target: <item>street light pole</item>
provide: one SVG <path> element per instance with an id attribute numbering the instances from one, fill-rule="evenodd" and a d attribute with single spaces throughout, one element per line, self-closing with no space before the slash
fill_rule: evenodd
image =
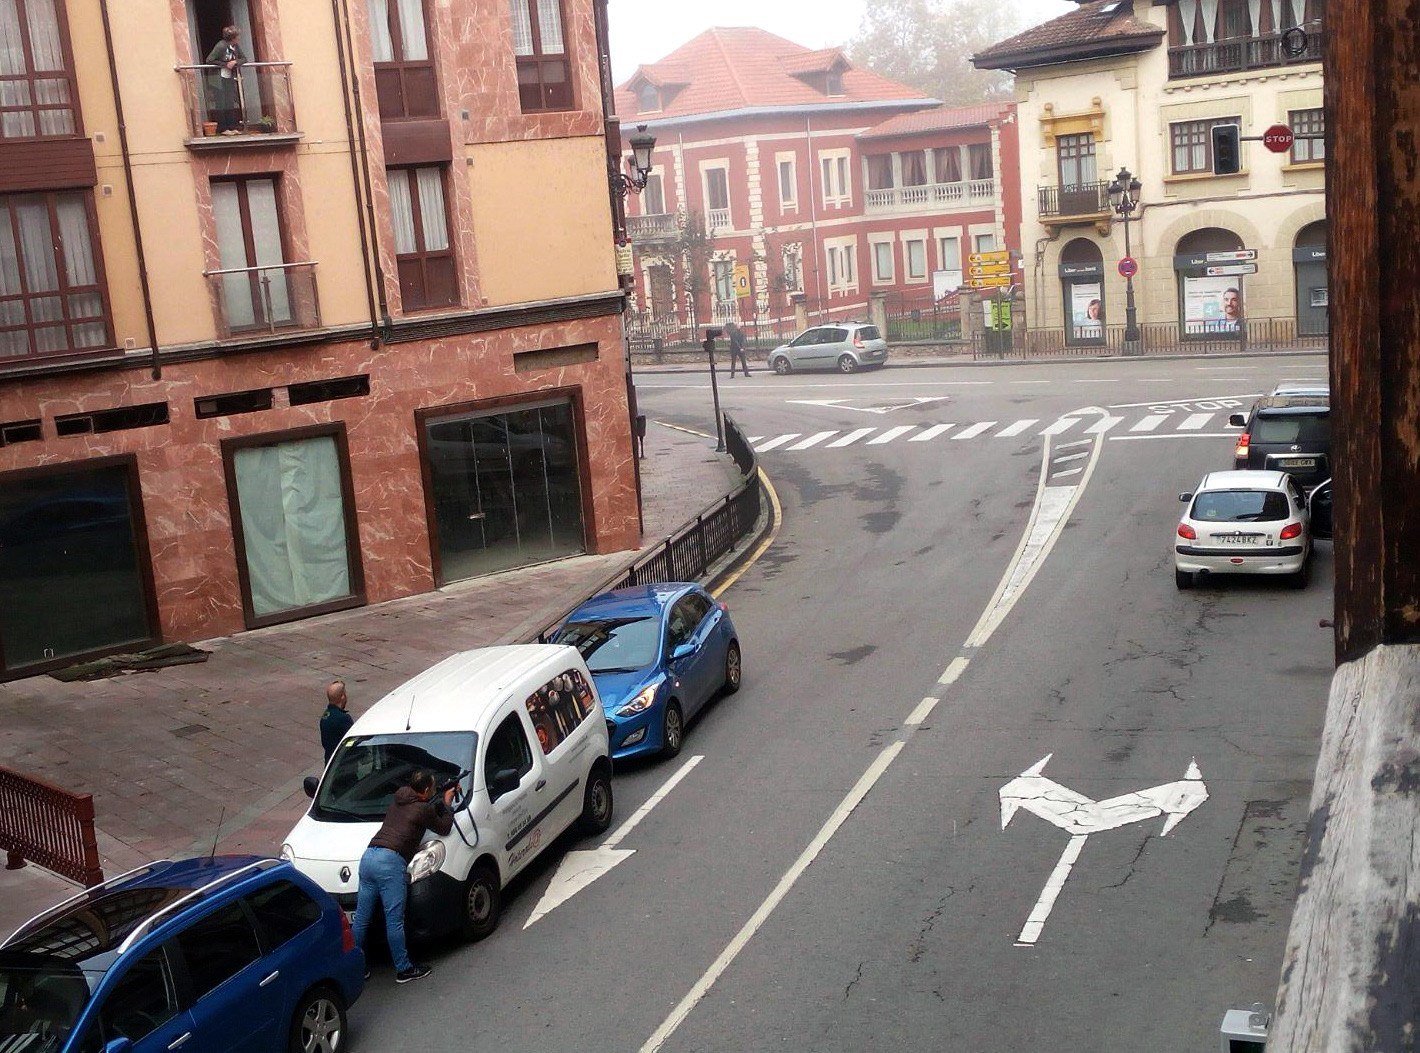
<path id="1" fill-rule="evenodd" d="M 1130 235 L 1130 222 L 1132 214 L 1139 206 L 1142 183 L 1125 168 L 1121 168 L 1108 190 L 1113 209 L 1124 224 L 1125 256 L 1133 258 Z M 1132 272 L 1126 276 L 1126 324 L 1124 337 L 1127 352 L 1137 351 L 1140 338 Z"/>

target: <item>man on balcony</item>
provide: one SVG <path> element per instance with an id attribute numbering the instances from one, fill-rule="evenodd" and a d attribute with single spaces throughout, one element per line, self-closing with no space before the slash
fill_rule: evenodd
<path id="1" fill-rule="evenodd" d="M 218 133 L 224 135 L 239 135 L 240 94 L 240 68 L 247 60 L 239 45 L 240 29 L 234 25 L 223 29 L 222 38 L 209 54 L 206 61 L 209 66 L 216 67 L 218 71 L 215 84 L 215 104 Z"/>

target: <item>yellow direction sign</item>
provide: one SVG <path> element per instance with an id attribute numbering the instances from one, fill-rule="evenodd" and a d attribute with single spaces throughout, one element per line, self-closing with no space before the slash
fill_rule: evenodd
<path id="1" fill-rule="evenodd" d="M 998 275 L 985 277 L 975 277 L 968 279 L 968 286 L 974 289 L 1010 287 L 1012 281 L 1009 275 Z"/>
<path id="2" fill-rule="evenodd" d="M 972 277 L 978 277 L 1007 275 L 1011 274 L 1011 265 L 1007 263 L 992 263 L 988 264 L 975 264 L 970 266 L 968 274 Z"/>
<path id="3" fill-rule="evenodd" d="M 970 265 L 1001 263 L 1010 263 L 1010 250 L 997 250 L 992 252 L 970 254 L 968 260 Z"/>
<path id="4" fill-rule="evenodd" d="M 734 266 L 732 282 L 736 298 L 747 298 L 751 295 L 750 272 L 749 266 L 744 264 Z"/>

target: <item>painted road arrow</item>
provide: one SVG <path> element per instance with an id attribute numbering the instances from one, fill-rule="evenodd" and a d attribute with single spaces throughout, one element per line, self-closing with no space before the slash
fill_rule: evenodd
<path id="1" fill-rule="evenodd" d="M 635 849 L 621 849 L 617 847 L 639 824 L 704 757 L 695 755 L 684 764 L 610 836 L 595 848 L 588 850 L 574 850 L 566 853 L 546 890 L 523 927 L 526 929 L 588 887 L 635 853 Z"/>
<path id="2" fill-rule="evenodd" d="M 798 400 L 786 400 L 787 404 L 792 404 L 818 406 L 883 415 L 900 409 L 911 408 L 931 403 L 948 401 L 951 396 L 937 396 L 933 397 L 911 397 L 884 404 L 873 406 L 859 406 L 849 405 L 847 399 Z"/>
<path id="3" fill-rule="evenodd" d="M 1183 779 L 1097 802 L 1046 777 L 1043 772 L 1052 755 L 1048 755 L 1000 788 L 1001 822 L 1003 831 L 1018 811 L 1023 809 L 1072 834 L 1069 842 L 1016 941 L 1017 946 L 1035 945 L 1088 836 L 1166 815 L 1160 836 L 1165 836 L 1209 797 L 1196 761 L 1190 762 Z"/>

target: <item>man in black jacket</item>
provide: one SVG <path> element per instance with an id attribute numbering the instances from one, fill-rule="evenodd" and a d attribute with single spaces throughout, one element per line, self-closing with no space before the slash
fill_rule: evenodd
<path id="1" fill-rule="evenodd" d="M 439 800 L 434 800 L 435 788 L 432 775 L 426 770 L 415 770 L 407 786 L 398 789 L 381 827 L 360 859 L 357 907 L 353 926 L 356 943 L 363 948 L 377 902 L 383 905 L 387 938 L 396 970 L 396 982 L 402 984 L 427 976 L 430 971 L 427 966 L 415 965 L 408 956 L 405 934 L 405 911 L 407 895 L 407 867 L 427 830 L 445 836 L 452 828 L 453 817 L 451 809 L 455 788 L 448 789 Z"/>

